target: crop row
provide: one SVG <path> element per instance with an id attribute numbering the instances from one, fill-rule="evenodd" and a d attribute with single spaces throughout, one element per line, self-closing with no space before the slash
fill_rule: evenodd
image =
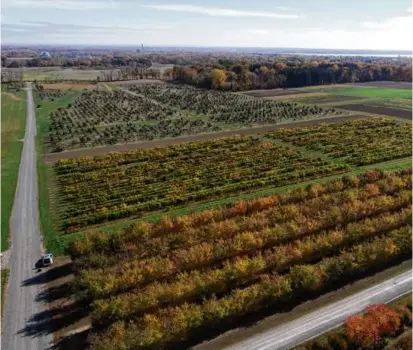
<path id="1" fill-rule="evenodd" d="M 100 325 L 112 323 L 117 320 L 130 318 L 161 306 L 180 304 L 184 301 L 200 301 L 207 297 L 228 292 L 231 288 L 240 287 L 259 279 L 262 273 L 271 272 L 281 273 L 298 264 L 310 263 L 319 259 L 339 253 L 344 247 L 353 245 L 371 237 L 411 224 L 411 205 L 397 213 L 388 212 L 372 218 L 368 218 L 348 224 L 341 229 L 322 232 L 282 245 L 267 249 L 253 256 L 243 256 L 223 262 L 222 267 L 205 270 L 196 270 L 186 273 L 180 273 L 172 282 L 155 282 L 142 289 L 108 298 L 95 301 L 94 307 L 93 322 Z"/>
<path id="2" fill-rule="evenodd" d="M 74 102 L 65 108 L 61 108 L 50 115 L 50 126 L 47 141 L 52 151 L 61 151 L 67 149 L 138 141 L 158 138 L 173 137 L 183 135 L 220 131 L 220 127 L 210 121 L 201 119 L 193 119 L 175 109 L 153 101 L 149 99 L 122 91 L 92 91 L 82 93 Z"/>
<path id="3" fill-rule="evenodd" d="M 349 164 L 362 165 L 376 163 L 399 158 L 412 156 L 412 137 L 411 124 L 405 123 L 390 119 L 380 118 L 367 118 L 369 119 L 358 120 L 347 122 L 342 122 L 302 128 L 286 129 L 281 129 L 266 136 L 279 139 L 292 143 L 297 146 L 301 146 L 305 147 L 309 150 L 320 151 L 333 158 L 339 158 Z"/>
<path id="4" fill-rule="evenodd" d="M 65 230 L 72 230 L 98 223 L 122 218 L 189 202 L 220 197 L 226 195 L 268 186 L 281 186 L 312 178 L 345 172 L 350 169 L 345 165 L 330 163 L 322 159 L 305 157 L 295 150 L 285 147 L 275 146 L 271 143 L 265 143 L 253 138 L 237 138 L 235 142 L 231 139 L 223 139 L 151 150 L 128 152 L 127 157 L 132 156 L 136 161 L 126 165 L 120 160 L 125 156 L 120 153 L 101 157 L 62 161 L 55 165 L 59 187 L 59 193 L 65 207 L 62 214 Z M 228 140 L 231 147 L 226 144 Z"/>
<path id="5" fill-rule="evenodd" d="M 301 106 L 294 103 L 278 101 L 272 101 L 252 98 L 245 95 L 226 93 L 221 91 L 203 90 L 181 85 L 171 86 L 164 84 L 155 84 L 151 85 L 132 85 L 128 89 L 141 95 L 182 110 L 187 110 L 195 113 L 209 116 L 210 120 L 223 123 L 260 124 L 278 123 L 287 120 L 298 120 L 308 117 L 319 117 L 335 113 L 334 109 L 325 109 L 315 106 Z"/>
<path id="6" fill-rule="evenodd" d="M 220 298 L 213 298 L 207 299 L 201 303 L 185 303 L 179 306 L 160 309 L 152 313 L 148 313 L 132 322 L 122 321 L 116 322 L 105 332 L 93 335 L 91 349 L 137 349 L 151 346 L 164 347 L 169 344 L 187 339 L 204 328 L 213 326 L 217 329 L 235 318 L 250 314 L 261 310 L 270 307 L 275 311 L 285 303 L 292 303 L 294 299 L 303 300 L 305 295 L 317 295 L 330 288 L 336 288 L 367 273 L 407 258 L 411 255 L 412 235 L 411 227 L 407 227 L 393 231 L 386 235 L 352 247 L 336 256 L 324 259 L 314 265 L 298 265 L 292 268 L 287 275 L 263 275 L 261 281 L 242 289 L 234 289 L 231 293 Z"/>
<path id="7" fill-rule="evenodd" d="M 72 243 L 70 250 L 74 263 L 76 280 L 73 286 L 78 296 L 92 301 L 92 320 L 93 324 L 92 349 L 134 349 L 149 347 L 164 348 L 176 342 L 201 334 L 212 326 L 218 332 L 224 325 L 233 327 L 235 318 L 270 307 L 275 312 L 286 304 L 305 299 L 307 295 L 317 295 L 332 287 L 336 288 L 354 279 L 408 258 L 411 251 L 411 168 L 398 172 L 369 171 L 358 176 L 345 176 L 341 179 L 296 190 L 290 193 L 248 201 L 242 201 L 226 207 L 172 219 L 164 218 L 158 223 L 142 223 L 133 225 L 113 235 L 96 234 L 79 239 Z M 191 324 L 193 316 L 197 321 Z"/>
<path id="8" fill-rule="evenodd" d="M 263 216 L 271 210 L 271 223 L 274 224 L 293 219 L 301 215 L 309 215 L 316 210 L 322 210 L 325 204 L 338 205 L 339 201 L 361 198 L 369 195 L 392 194 L 404 188 L 411 189 L 411 172 L 408 168 L 400 173 L 369 171 L 358 176 L 346 176 L 337 180 L 312 185 L 306 188 L 299 188 L 291 192 L 246 201 L 242 200 L 231 205 L 175 218 L 165 217 L 158 223 L 141 222 L 132 224 L 115 234 L 107 234 L 101 233 L 91 234 L 81 239 L 73 241 L 70 247 L 70 254 L 76 261 L 80 259 L 82 267 L 89 266 L 92 260 L 97 260 L 96 256 L 104 256 L 106 260 L 111 255 L 121 255 L 130 254 L 136 257 L 146 257 L 155 253 L 157 255 L 169 251 L 169 247 L 180 248 L 205 241 L 227 236 L 231 232 L 240 232 L 258 227 L 257 222 L 261 225 L 270 223 Z M 104 260 L 99 260 L 97 266 L 105 265 Z"/>
<path id="9" fill-rule="evenodd" d="M 120 257 L 124 261 L 140 259 L 156 256 L 165 256 L 174 250 L 190 248 L 195 245 L 210 242 L 216 242 L 223 239 L 230 239 L 245 232 L 252 232 L 272 228 L 286 222 L 290 225 L 294 222 L 313 221 L 315 212 L 325 216 L 330 215 L 339 222 L 343 221 L 338 210 L 331 212 L 330 208 L 357 201 L 364 201 L 375 196 L 398 194 L 405 188 L 410 188 L 410 177 L 406 175 L 402 178 L 391 177 L 382 179 L 373 184 L 367 184 L 356 191 L 352 188 L 345 190 L 343 185 L 339 182 L 334 186 L 329 187 L 326 193 L 317 185 L 296 203 L 282 200 L 279 196 L 259 199 L 252 203 L 254 209 L 246 210 L 249 202 L 243 201 L 233 206 L 238 215 L 231 216 L 215 217 L 211 222 L 199 222 L 196 214 L 175 218 L 176 225 L 170 218 L 166 217 L 158 224 L 149 225 L 145 223 L 136 224 L 124 230 L 123 234 L 108 235 L 96 234 L 88 237 L 84 240 L 74 242 L 71 251 L 72 256 L 76 256 L 81 268 L 101 268 L 116 264 Z M 229 208 L 228 213 L 234 212 Z"/>
<path id="10" fill-rule="evenodd" d="M 42 90 L 40 91 L 36 91 L 35 95 L 37 99 L 38 99 L 41 101 L 53 101 L 56 99 L 58 99 L 66 95 L 68 93 L 60 90 Z"/>
<path id="11" fill-rule="evenodd" d="M 273 227 L 260 227 L 257 231 L 236 232 L 233 237 L 225 238 L 210 242 L 204 242 L 185 248 L 174 250 L 165 257 L 153 257 L 145 259 L 127 260 L 110 267 L 103 269 L 83 270 L 77 283 L 94 297 L 101 297 L 116 293 L 127 291 L 128 289 L 173 276 L 179 273 L 221 263 L 225 260 L 241 255 L 253 253 L 257 251 L 275 246 L 283 242 L 313 234 L 319 231 L 336 227 L 365 217 L 374 216 L 390 210 L 399 210 L 411 203 L 411 190 L 407 190 L 399 192 L 395 198 L 385 195 L 373 197 L 364 201 L 345 202 L 339 207 L 334 207 L 317 212 L 311 217 L 301 216 L 295 219 L 281 223 Z"/>

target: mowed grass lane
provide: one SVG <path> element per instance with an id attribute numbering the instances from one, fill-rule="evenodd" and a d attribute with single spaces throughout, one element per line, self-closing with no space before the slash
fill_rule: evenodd
<path id="1" fill-rule="evenodd" d="M 23 146 L 22 140 L 24 137 L 26 117 L 26 92 L 21 91 L 12 93 L 2 93 L 1 104 L 1 183 L 2 190 L 1 193 L 1 251 L 8 250 L 9 232 L 9 222 L 14 199 L 20 162 L 21 153 Z"/>
<path id="2" fill-rule="evenodd" d="M 382 98 L 397 98 L 412 99 L 412 91 L 405 89 L 381 88 L 369 88 L 365 87 L 361 88 L 353 87 L 355 88 L 336 88 L 326 89 L 322 91 L 326 92 L 332 95 L 351 96 L 357 97 Z"/>

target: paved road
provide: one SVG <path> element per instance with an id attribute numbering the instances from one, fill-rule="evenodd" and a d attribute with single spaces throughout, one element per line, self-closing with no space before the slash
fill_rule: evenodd
<path id="1" fill-rule="evenodd" d="M 227 350 L 267 350 L 274 349 L 278 350 L 289 349 L 296 345 L 323 333 L 342 324 L 347 317 L 360 311 L 370 304 L 386 303 L 411 291 L 412 287 L 412 271 L 408 271 L 386 281 L 369 288 L 337 302 L 317 310 L 305 316 L 262 333 L 258 334 L 239 343 L 225 348 Z"/>
<path id="2" fill-rule="evenodd" d="M 38 273 L 34 267 L 42 252 L 39 228 L 39 221 L 37 196 L 38 196 L 35 141 L 36 127 L 31 84 L 27 82 L 27 121 L 16 192 L 10 225 L 12 242 L 11 247 L 11 254 L 9 262 L 10 270 L 10 279 L 6 294 L 5 306 L 3 319 L 2 350 L 41 350 L 46 349 L 51 345 L 52 337 L 49 333 L 48 313 L 41 301 L 36 300 L 43 287 L 44 280 L 42 272 Z"/>

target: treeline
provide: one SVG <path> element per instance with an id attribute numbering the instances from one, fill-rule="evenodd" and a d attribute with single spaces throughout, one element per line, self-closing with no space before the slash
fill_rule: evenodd
<path id="1" fill-rule="evenodd" d="M 240 90 L 286 88 L 321 85 L 376 81 L 412 81 L 412 69 L 411 64 L 403 64 L 399 65 L 388 63 L 376 64 L 345 62 L 332 63 L 320 61 L 306 62 L 274 62 L 262 63 L 246 62 L 240 63 L 228 61 L 221 64 L 209 65 L 199 64 L 184 66 L 177 66 L 164 72 L 165 78 L 194 85 L 203 88 L 230 90 L 236 91 Z"/>
<path id="2" fill-rule="evenodd" d="M 151 60 L 141 57 L 113 57 L 109 56 L 86 58 L 66 58 L 62 57 L 42 58 L 38 57 L 25 60 L 23 59 L 15 60 L 7 58 L 3 56 L 1 57 L 2 67 L 9 68 L 34 67 L 59 67 L 68 68 L 72 67 L 95 68 L 97 69 L 102 68 L 128 67 L 135 68 L 139 67 L 144 68 L 150 68 L 152 64 Z"/>
<path id="3" fill-rule="evenodd" d="M 102 70 L 97 78 L 97 81 L 107 82 L 116 81 L 121 81 L 143 79 L 161 79 L 162 77 L 160 70 L 146 67 L 139 67 L 127 66 L 129 67 L 124 67 L 117 69 L 112 69 Z"/>

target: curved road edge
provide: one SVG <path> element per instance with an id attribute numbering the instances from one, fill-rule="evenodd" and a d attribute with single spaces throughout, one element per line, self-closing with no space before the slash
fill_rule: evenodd
<path id="1" fill-rule="evenodd" d="M 352 295 L 337 302 L 321 308 L 311 313 L 297 319 L 261 333 L 231 346 L 225 347 L 226 350 L 270 350 L 275 349 L 279 350 L 290 349 L 295 346 L 324 333 L 343 324 L 346 318 L 365 309 L 368 305 L 382 303 L 388 303 L 395 299 L 408 293 L 412 290 L 412 271 L 410 270 Z"/>

